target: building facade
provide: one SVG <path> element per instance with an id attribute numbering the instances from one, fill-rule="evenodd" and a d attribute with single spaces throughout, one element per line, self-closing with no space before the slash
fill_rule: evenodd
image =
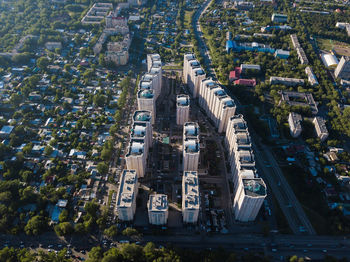
<path id="1" fill-rule="evenodd" d="M 302 131 L 302 127 L 301 125 L 302 119 L 301 115 L 293 112 L 290 112 L 289 115 L 288 120 L 290 131 L 290 133 L 293 138 L 297 138 L 301 133 Z"/>
<path id="2" fill-rule="evenodd" d="M 126 162 L 127 169 L 134 170 L 135 170 L 138 176 L 140 177 L 144 177 L 146 170 L 146 163 L 145 140 L 143 139 L 133 139 L 135 138 L 131 139 L 129 144 L 127 153 L 125 158 Z"/>
<path id="3" fill-rule="evenodd" d="M 118 219 L 125 221 L 132 221 L 134 217 L 136 209 L 136 199 L 138 192 L 138 178 L 135 170 L 123 170 L 120 177 L 119 184 L 116 201 L 116 210 L 118 214 Z"/>
<path id="4" fill-rule="evenodd" d="M 189 121 L 189 120 L 190 100 L 188 95 L 179 95 L 177 96 L 176 107 L 176 124 L 181 126 L 185 124 L 185 123 Z"/>
<path id="5" fill-rule="evenodd" d="M 167 224 L 168 216 L 168 205 L 167 196 L 163 194 L 154 194 L 149 196 L 149 199 L 147 204 L 148 212 L 149 223 L 153 225 L 163 225 Z"/>
<path id="6" fill-rule="evenodd" d="M 199 185 L 198 174 L 196 171 L 185 171 L 183 175 L 182 184 L 182 208 L 183 222 L 186 223 L 190 223 L 192 224 L 197 223 L 198 219 L 200 203 Z"/>
<path id="7" fill-rule="evenodd" d="M 263 203 L 265 198 L 267 195 L 266 186 L 264 182 L 261 178 L 255 178 L 251 179 L 240 179 L 237 191 L 235 195 L 233 208 L 235 217 L 235 219 L 239 221 L 244 222 L 254 221 Z"/>
<path id="8" fill-rule="evenodd" d="M 343 56 L 340 61 L 335 70 L 334 73 L 337 78 L 345 79 L 346 80 L 350 80 L 350 57 L 346 56 Z"/>

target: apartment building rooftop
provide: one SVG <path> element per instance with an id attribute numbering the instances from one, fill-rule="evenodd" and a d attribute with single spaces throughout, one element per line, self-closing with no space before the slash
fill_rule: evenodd
<path id="1" fill-rule="evenodd" d="M 198 137 L 199 133 L 199 127 L 198 123 L 194 122 L 188 122 L 184 124 L 184 136 L 187 137 Z"/>
<path id="2" fill-rule="evenodd" d="M 143 139 L 132 139 L 130 140 L 129 149 L 127 155 L 127 156 L 132 155 L 142 155 L 144 152 L 145 147 L 144 149 L 145 144 Z"/>
<path id="3" fill-rule="evenodd" d="M 230 120 L 232 122 L 233 128 L 234 128 L 236 132 L 242 131 L 246 131 L 248 129 L 246 121 L 244 119 L 242 114 L 238 114 L 231 117 Z"/>
<path id="4" fill-rule="evenodd" d="M 152 83 L 152 79 L 144 79 L 140 81 L 139 84 L 139 89 L 153 89 Z"/>
<path id="5" fill-rule="evenodd" d="M 154 194 L 149 196 L 148 205 L 148 210 L 154 212 L 167 211 L 168 209 L 168 205 L 167 196 L 163 194 Z"/>
<path id="6" fill-rule="evenodd" d="M 251 140 L 250 136 L 248 132 L 241 132 L 236 135 L 236 142 L 238 146 L 250 145 L 251 147 Z"/>
<path id="7" fill-rule="evenodd" d="M 186 153 L 195 153 L 199 152 L 200 149 L 198 140 L 196 139 L 190 138 L 186 138 L 184 142 L 184 148 Z"/>
<path id="8" fill-rule="evenodd" d="M 159 54 L 148 54 L 148 56 L 150 56 L 153 61 L 159 60 L 157 61 L 161 60 L 161 58 Z"/>
<path id="9" fill-rule="evenodd" d="M 194 68 L 199 67 L 200 67 L 200 62 L 199 64 L 198 60 L 194 60 L 189 63 L 190 67 Z"/>
<path id="10" fill-rule="evenodd" d="M 135 185 L 137 182 L 137 175 L 135 170 L 124 170 L 121 174 L 120 179 L 116 204 L 117 207 L 128 207 L 132 206 L 133 201 L 135 197 L 135 193 L 134 191 Z"/>
<path id="11" fill-rule="evenodd" d="M 313 121 L 315 125 L 317 125 L 320 131 L 320 132 L 324 133 L 328 133 L 327 127 L 326 126 L 326 122 L 323 118 L 319 117 L 315 117 Z"/>
<path id="12" fill-rule="evenodd" d="M 202 68 L 198 68 L 194 70 L 194 72 L 195 76 L 202 75 L 206 74 L 205 73 L 203 69 Z"/>
<path id="13" fill-rule="evenodd" d="M 185 171 L 183 177 L 183 187 L 184 193 L 183 191 L 184 197 L 184 201 L 183 201 L 185 210 L 186 209 L 198 209 L 200 205 L 199 192 L 199 188 L 198 173 L 195 171 Z"/>
<path id="14" fill-rule="evenodd" d="M 253 179 L 242 179 L 242 182 L 244 187 L 245 195 L 252 197 L 255 197 L 266 196 L 266 186 L 264 182 L 261 178 L 255 178 Z"/>
<path id="15" fill-rule="evenodd" d="M 250 150 L 240 150 L 236 152 L 238 161 L 239 161 L 241 165 L 255 165 L 255 161 L 253 152 Z"/>
<path id="16" fill-rule="evenodd" d="M 145 137 L 146 135 L 146 129 L 147 131 L 146 123 L 133 123 L 131 127 L 131 137 Z"/>
<path id="17" fill-rule="evenodd" d="M 224 109 L 227 108 L 235 107 L 236 105 L 234 101 L 230 98 L 226 99 L 223 103 L 223 107 Z"/>
<path id="18" fill-rule="evenodd" d="M 214 92 L 215 96 L 219 97 L 223 97 L 228 95 L 226 93 L 222 88 Z"/>
<path id="19" fill-rule="evenodd" d="M 138 110 L 134 112 L 133 119 L 134 123 L 135 121 L 146 122 L 150 122 L 151 120 L 151 113 L 150 111 L 142 110 Z"/>
<path id="20" fill-rule="evenodd" d="M 182 107 L 189 106 L 189 104 L 190 100 L 188 95 L 177 95 L 177 105 L 180 106 L 184 106 Z"/>
<path id="21" fill-rule="evenodd" d="M 185 59 L 189 61 L 192 60 L 196 59 L 195 54 L 191 53 L 189 54 L 185 54 Z"/>
<path id="22" fill-rule="evenodd" d="M 152 99 L 154 97 L 153 90 L 141 90 L 138 92 L 138 96 L 139 98 Z"/>
<path id="23" fill-rule="evenodd" d="M 301 129 L 302 127 L 301 128 L 302 117 L 301 115 L 294 112 L 290 112 L 290 117 L 292 121 L 294 129 Z"/>

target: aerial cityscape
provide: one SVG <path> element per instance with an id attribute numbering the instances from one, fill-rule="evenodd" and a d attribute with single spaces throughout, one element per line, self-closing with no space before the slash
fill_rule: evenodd
<path id="1" fill-rule="evenodd" d="M 90 262 L 125 261 L 286 261 L 291 262 L 314 261 L 350 261 L 350 0 L 102 0 L 0 0 L 0 262 L 47 261 L 51 262 L 86 261 Z"/>

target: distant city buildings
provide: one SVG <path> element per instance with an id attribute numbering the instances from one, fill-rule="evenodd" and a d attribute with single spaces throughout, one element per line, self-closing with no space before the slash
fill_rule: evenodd
<path id="1" fill-rule="evenodd" d="M 198 173 L 195 171 L 185 171 L 183 175 L 182 182 L 182 210 L 183 222 L 192 224 L 197 223 L 198 219 L 199 212 L 200 206 L 200 199 L 199 186 Z"/>
<path id="2" fill-rule="evenodd" d="M 284 51 L 286 50 L 272 48 L 268 45 L 262 44 L 256 42 L 248 43 L 237 43 L 237 42 L 233 40 L 229 40 L 227 41 L 226 42 L 226 51 L 227 53 L 234 52 L 248 51 L 257 52 L 261 52 L 274 54 L 276 58 L 277 57 L 285 59 L 289 57 L 289 51 Z"/>
<path id="3" fill-rule="evenodd" d="M 103 3 L 99 2 L 101 3 L 96 3 L 94 4 L 83 18 L 81 22 L 83 24 L 100 24 L 107 15 L 109 11 L 113 9 L 113 4 L 111 3 Z"/>
<path id="4" fill-rule="evenodd" d="M 56 49 L 61 49 L 62 47 L 62 43 L 60 42 L 47 42 L 46 41 L 45 46 L 48 50 L 52 51 Z"/>
<path id="5" fill-rule="evenodd" d="M 273 13 L 271 19 L 272 22 L 280 23 L 284 23 L 287 22 L 288 18 L 288 16 L 283 14 Z"/>
<path id="6" fill-rule="evenodd" d="M 308 65 L 305 69 L 305 72 L 308 77 L 308 81 L 311 86 L 315 86 L 319 84 L 317 79 L 311 67 L 309 66 Z"/>
<path id="7" fill-rule="evenodd" d="M 119 3 L 116 9 L 113 12 L 113 5 L 109 3 L 97 3 L 103 10 L 107 10 L 108 14 L 104 12 L 102 16 L 98 19 L 88 20 L 86 16 L 82 19 L 87 23 L 100 23 L 104 18 L 106 23 L 105 27 L 102 33 L 93 48 L 94 55 L 98 56 L 102 50 L 103 45 L 111 36 L 115 36 L 119 35 L 121 39 L 118 41 L 114 41 L 108 42 L 107 46 L 107 50 L 105 53 L 105 61 L 113 63 L 117 66 L 124 65 L 128 64 L 129 58 L 129 50 L 131 43 L 132 38 L 129 32 L 129 28 L 125 17 L 120 17 L 119 14 L 121 9 L 130 7 L 124 3 Z"/>
<path id="8" fill-rule="evenodd" d="M 286 50 L 278 49 L 277 48 L 274 54 L 275 58 L 286 59 L 288 59 L 290 55 L 290 52 Z"/>
<path id="9" fill-rule="evenodd" d="M 233 5 L 235 9 L 242 11 L 250 11 L 254 9 L 254 4 L 252 2 L 242 1 L 234 1 L 234 4 Z"/>
<path id="10" fill-rule="evenodd" d="M 288 122 L 290 130 L 290 133 L 293 138 L 297 138 L 301 134 L 302 130 L 302 124 L 301 126 L 302 120 L 302 119 L 301 115 L 293 112 L 290 112 L 288 118 Z"/>
<path id="11" fill-rule="evenodd" d="M 334 72 L 334 75 L 338 78 L 348 80 L 350 80 L 350 57 L 348 56 L 342 56 L 342 57 Z"/>
<path id="12" fill-rule="evenodd" d="M 311 93 L 296 92 L 290 91 L 278 91 L 281 95 L 281 99 L 279 103 L 280 106 L 282 102 L 284 102 L 291 106 L 299 106 L 310 107 L 311 111 L 312 114 L 317 115 L 318 111 L 317 105 Z"/>
<path id="13" fill-rule="evenodd" d="M 258 65 L 242 64 L 241 67 L 234 67 L 236 68 L 232 71 L 230 71 L 229 77 L 229 81 L 232 82 L 234 82 L 235 85 L 239 85 L 251 87 L 255 87 L 256 83 L 256 80 L 254 79 L 246 79 L 240 78 L 243 73 L 260 71 L 260 66 Z"/>
<path id="14" fill-rule="evenodd" d="M 303 79 L 291 78 L 279 77 L 273 76 L 271 77 L 270 78 L 270 83 L 271 85 L 275 85 L 280 84 L 288 86 L 293 86 L 304 85 L 304 81 Z"/>
<path id="15" fill-rule="evenodd" d="M 179 95 L 177 96 L 176 105 L 176 124 L 179 125 L 183 125 L 187 122 L 189 121 L 190 102 L 190 99 L 188 95 Z"/>
<path id="16" fill-rule="evenodd" d="M 287 25 L 281 25 L 279 26 L 271 26 L 261 27 L 261 31 L 262 33 L 267 32 L 269 32 L 275 30 L 285 31 L 292 30 L 292 27 L 291 27 Z"/>
<path id="17" fill-rule="evenodd" d="M 168 216 L 168 205 L 167 196 L 163 194 L 153 194 L 149 196 L 149 199 L 147 204 L 148 212 L 149 223 L 153 225 L 163 225 L 167 224 Z"/>
<path id="18" fill-rule="evenodd" d="M 136 209 L 136 199 L 138 192 L 138 178 L 135 170 L 123 170 L 120 176 L 118 190 L 116 200 L 116 210 L 118 214 L 118 219 L 125 221 L 132 221 L 134 217 Z"/>
<path id="19" fill-rule="evenodd" d="M 294 48 L 296 49 L 299 60 L 301 64 L 309 64 L 308 58 L 307 57 L 304 51 L 299 42 L 296 34 L 293 34 L 289 36 L 291 36 L 291 40 Z"/>
<path id="20" fill-rule="evenodd" d="M 347 36 L 350 36 L 350 23 L 341 22 L 337 22 L 336 24 L 336 28 L 345 29 L 347 33 Z"/>
<path id="21" fill-rule="evenodd" d="M 313 119 L 313 123 L 315 127 L 316 132 L 318 137 L 322 142 L 326 140 L 327 139 L 329 134 L 326 125 L 326 121 L 321 117 L 316 117 Z"/>

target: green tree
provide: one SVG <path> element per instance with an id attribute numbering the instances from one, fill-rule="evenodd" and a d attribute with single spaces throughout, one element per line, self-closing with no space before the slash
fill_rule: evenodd
<path id="1" fill-rule="evenodd" d="M 37 65 L 40 69 L 45 70 L 46 70 L 48 65 L 49 65 L 49 61 L 48 58 L 44 57 L 40 57 L 39 59 L 38 57 L 37 64 Z"/>
<path id="2" fill-rule="evenodd" d="M 103 256 L 102 248 L 98 246 L 99 247 L 93 247 L 90 251 L 88 255 L 89 258 L 88 258 L 87 262 L 97 262 L 102 261 L 100 260 L 104 257 Z"/>
<path id="3" fill-rule="evenodd" d="M 100 174 L 103 175 L 107 174 L 109 168 L 107 164 L 104 162 L 99 162 L 97 166 L 97 169 Z"/>
<path id="4" fill-rule="evenodd" d="M 122 231 L 122 234 L 126 236 L 130 236 L 128 237 L 138 235 L 139 233 L 136 229 L 128 227 Z"/>
<path id="5" fill-rule="evenodd" d="M 57 235 L 60 236 L 65 236 L 73 233 L 74 231 L 74 229 L 70 222 L 62 222 L 55 226 L 54 229 Z"/>
<path id="6" fill-rule="evenodd" d="M 118 232 L 118 229 L 116 225 L 113 225 L 108 228 L 104 230 L 104 234 L 109 237 L 112 238 L 116 236 L 117 236 Z"/>
<path id="7" fill-rule="evenodd" d="M 27 222 L 27 223 L 24 229 L 25 233 L 28 235 L 38 235 L 44 231 L 47 227 L 48 222 L 46 218 L 42 216 L 38 215 L 33 217 Z"/>

